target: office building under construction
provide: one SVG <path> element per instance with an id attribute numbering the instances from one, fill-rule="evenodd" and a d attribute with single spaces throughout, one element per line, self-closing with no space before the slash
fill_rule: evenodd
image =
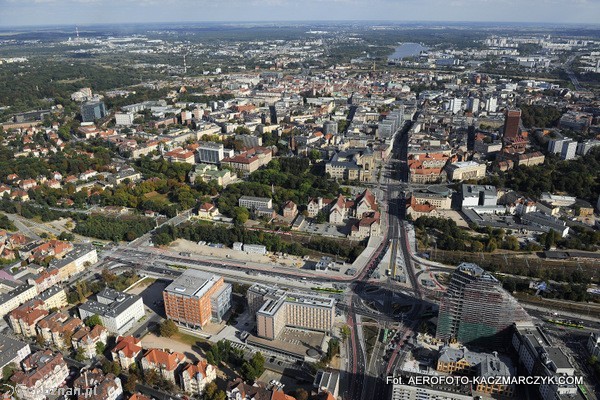
<path id="1" fill-rule="evenodd" d="M 510 336 L 510 327 L 516 322 L 532 321 L 526 312 L 510 294 L 503 289 L 501 283 L 493 276 L 475 264 L 467 263 L 461 263 L 453 273 L 447 290 L 440 303 L 438 322 L 436 337 L 447 342 L 460 342 L 466 344 L 481 346 L 500 346 L 506 343 Z"/>

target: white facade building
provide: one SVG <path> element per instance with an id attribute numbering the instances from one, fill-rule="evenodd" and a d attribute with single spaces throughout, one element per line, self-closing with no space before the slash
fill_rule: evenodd
<path id="1" fill-rule="evenodd" d="M 123 334 L 133 327 L 133 324 L 145 316 L 143 301 L 140 296 L 123 293 L 107 288 L 97 294 L 97 301 L 89 301 L 83 304 L 79 308 L 79 312 L 82 320 L 94 315 L 98 315 L 102 321 L 104 326 L 111 332 L 119 335 Z"/>
<path id="2" fill-rule="evenodd" d="M 115 113 L 115 124 L 118 126 L 129 126 L 133 125 L 133 122 L 135 118 L 135 114 L 131 112 L 128 112 L 124 113 Z"/>

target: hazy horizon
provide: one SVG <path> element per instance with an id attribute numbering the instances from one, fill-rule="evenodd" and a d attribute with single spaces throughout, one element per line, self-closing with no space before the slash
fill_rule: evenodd
<path id="1" fill-rule="evenodd" d="M 467 23 L 472 22 L 491 23 L 525 23 L 597 25 L 600 12 L 600 0 L 578 0 L 568 3 L 551 0 L 498 1 L 484 0 L 406 0 L 402 1 L 380 0 L 306 0 L 301 3 L 290 0 L 231 0 L 226 4 L 201 0 L 138 0 L 0 0 L 0 27 L 123 24 L 156 23 L 245 23 L 262 22 L 315 22 L 342 21 L 408 23 L 412 22 L 433 23 Z"/>

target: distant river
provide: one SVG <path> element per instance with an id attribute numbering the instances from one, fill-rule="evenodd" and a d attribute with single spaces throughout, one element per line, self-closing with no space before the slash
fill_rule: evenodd
<path id="1" fill-rule="evenodd" d="M 392 55 L 387 58 L 391 60 L 400 59 L 410 57 L 417 56 L 421 53 L 419 52 L 428 50 L 428 48 L 423 46 L 418 43 L 403 43 L 397 47 Z"/>

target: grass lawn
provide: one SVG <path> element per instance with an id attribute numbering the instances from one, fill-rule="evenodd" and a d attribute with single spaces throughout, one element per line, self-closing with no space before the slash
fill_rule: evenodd
<path id="1" fill-rule="evenodd" d="M 171 339 L 178 342 L 187 344 L 191 346 L 196 346 L 198 342 L 209 343 L 206 339 L 179 331 L 179 332 L 169 338 Z"/>
<path id="2" fill-rule="evenodd" d="M 144 195 L 144 197 L 150 200 L 152 200 L 156 202 L 160 202 L 169 203 L 168 198 L 166 194 L 161 194 L 155 191 L 148 193 Z"/>

